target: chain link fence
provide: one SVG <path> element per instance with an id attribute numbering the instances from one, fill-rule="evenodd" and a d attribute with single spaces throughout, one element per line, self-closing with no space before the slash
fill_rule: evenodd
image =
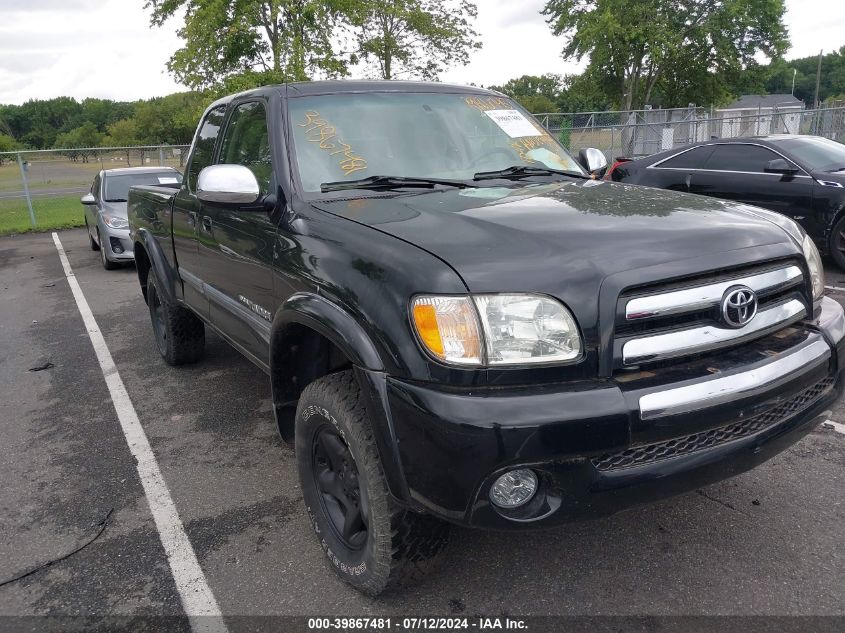
<path id="1" fill-rule="evenodd" d="M 95 176 L 100 170 L 127 167 L 154 166 L 168 166 L 183 170 L 189 146 L 167 146 L 60 149 L 0 153 L 0 234 L 19 232 L 35 228 L 56 228 L 80 226 L 85 222 L 80 198 L 89 191 Z"/>
<path id="2" fill-rule="evenodd" d="M 573 153 L 587 147 L 594 147 L 603 151 L 610 162 L 620 156 L 631 158 L 645 156 L 665 150 L 715 138 L 732 138 L 779 134 L 805 134 L 822 136 L 845 143 L 845 105 L 812 110 L 784 109 L 762 109 L 755 111 L 721 111 L 695 107 L 676 109 L 647 110 L 622 112 L 549 113 L 534 116 Z"/>

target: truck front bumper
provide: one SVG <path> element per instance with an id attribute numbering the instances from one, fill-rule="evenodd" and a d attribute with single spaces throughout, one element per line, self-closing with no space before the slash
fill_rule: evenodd
<path id="1" fill-rule="evenodd" d="M 711 358 L 663 371 L 645 372 L 630 379 L 617 378 L 556 385 L 480 389 L 472 392 L 388 378 L 384 392 L 405 485 L 412 504 L 449 521 L 466 525 L 495 528 L 541 527 L 569 520 L 603 515 L 687 491 L 743 472 L 783 451 L 831 414 L 831 406 L 842 394 L 841 366 L 845 357 L 845 315 L 837 302 L 825 298 L 818 319 Z M 500 509 L 489 501 L 490 488 L 498 476 L 513 468 L 531 468 L 539 478 L 538 492 L 525 506 L 512 510 Z"/>

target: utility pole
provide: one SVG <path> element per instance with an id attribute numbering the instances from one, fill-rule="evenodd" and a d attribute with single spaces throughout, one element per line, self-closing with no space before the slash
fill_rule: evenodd
<path id="1" fill-rule="evenodd" d="M 815 109 L 818 109 L 820 106 L 819 98 L 820 86 L 821 68 L 823 49 L 819 54 L 817 67 L 816 82 L 814 104 Z"/>
<path id="2" fill-rule="evenodd" d="M 797 69 L 794 68 L 793 70 L 792 89 L 791 93 L 793 97 L 794 95 L 795 82 L 797 73 Z"/>

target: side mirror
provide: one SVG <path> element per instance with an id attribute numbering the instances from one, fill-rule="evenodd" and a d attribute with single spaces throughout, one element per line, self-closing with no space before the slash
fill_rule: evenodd
<path id="1" fill-rule="evenodd" d="M 224 164 L 206 167 L 200 172 L 197 187 L 197 196 L 200 201 L 213 205 L 247 206 L 256 204 L 259 200 L 260 194 L 260 187 L 254 174 L 250 169 L 242 165 L 232 165 Z"/>
<path id="2" fill-rule="evenodd" d="M 81 204 L 88 206 L 96 204 L 96 198 L 90 193 L 83 195 L 80 200 Z"/>
<path id="3" fill-rule="evenodd" d="M 777 173 L 787 175 L 791 175 L 796 173 L 799 171 L 797 167 L 791 164 L 783 158 L 778 158 L 772 160 L 767 163 L 764 171 L 767 173 Z"/>
<path id="4" fill-rule="evenodd" d="M 593 148 L 580 149 L 578 156 L 578 161 L 589 173 L 597 178 L 602 178 L 607 169 L 608 163 L 604 153 L 597 149 Z"/>

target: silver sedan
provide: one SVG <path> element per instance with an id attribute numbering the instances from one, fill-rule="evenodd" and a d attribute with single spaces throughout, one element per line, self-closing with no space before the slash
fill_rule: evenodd
<path id="1" fill-rule="evenodd" d="M 90 192 L 81 198 L 85 211 L 85 223 L 88 231 L 91 249 L 100 252 L 101 260 L 105 269 L 112 270 L 121 264 L 134 261 L 133 245 L 129 237 L 129 226 L 127 218 L 127 202 L 129 187 L 137 185 L 159 185 L 173 187 L 179 187 L 183 178 L 178 171 L 169 167 L 140 167 L 103 170 L 97 174 L 92 185 Z"/>

